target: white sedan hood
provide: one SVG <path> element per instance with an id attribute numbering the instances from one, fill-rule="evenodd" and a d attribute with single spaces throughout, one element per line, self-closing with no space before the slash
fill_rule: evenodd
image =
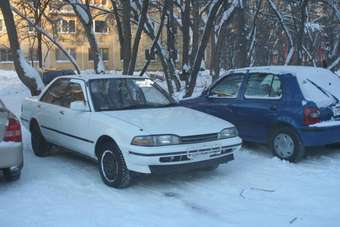
<path id="1" fill-rule="evenodd" d="M 103 114 L 123 121 L 138 127 L 148 134 L 175 134 L 181 136 L 199 135 L 203 134 L 216 133 L 220 132 L 224 128 L 232 127 L 233 125 L 226 121 L 198 111 L 183 107 L 171 107 L 167 108 L 162 108 L 142 109 L 118 111 L 114 111 L 102 112 Z"/>

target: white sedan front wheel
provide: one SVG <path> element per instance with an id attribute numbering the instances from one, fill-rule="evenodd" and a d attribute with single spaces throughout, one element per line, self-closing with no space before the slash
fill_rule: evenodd
<path id="1" fill-rule="evenodd" d="M 130 172 L 127 168 L 124 158 L 120 150 L 112 143 L 106 143 L 102 145 L 101 150 L 99 157 L 99 171 L 102 179 L 105 184 L 111 187 L 120 188 L 124 188 L 129 186 L 131 179 Z"/>

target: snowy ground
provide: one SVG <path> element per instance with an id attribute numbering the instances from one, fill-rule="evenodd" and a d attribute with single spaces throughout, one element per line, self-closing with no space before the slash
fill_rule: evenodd
<path id="1" fill-rule="evenodd" d="M 255 145 L 246 147 L 236 154 L 236 160 L 212 172 L 197 172 L 175 176 L 157 177 L 147 177 L 139 180 L 132 187 L 122 190 L 111 189 L 102 183 L 95 163 L 65 152 L 58 152 L 54 155 L 43 159 L 33 156 L 28 132 L 24 131 L 25 149 L 24 147 L 25 165 L 21 180 L 7 184 L 0 175 L 0 226 L 129 226 L 270 226 L 300 226 L 317 227 L 340 226 L 340 149 L 320 148 L 313 150 L 308 158 L 297 165 L 284 162 L 272 157 L 269 151 L 264 147 Z M 18 81 L 15 74 L 0 71 L 0 97 L 13 112 L 19 113 L 21 100 L 29 94 Z"/>

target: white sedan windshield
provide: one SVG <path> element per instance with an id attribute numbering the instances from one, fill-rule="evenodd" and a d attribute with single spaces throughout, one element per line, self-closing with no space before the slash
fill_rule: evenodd
<path id="1" fill-rule="evenodd" d="M 92 98 L 93 103 L 96 111 L 120 110 L 125 109 L 149 108 L 158 107 L 164 107 L 173 104 L 171 98 L 167 96 L 165 92 L 161 90 L 161 88 L 152 81 L 148 79 L 141 79 L 111 78 L 109 79 L 95 79 L 90 81 L 90 90 Z"/>

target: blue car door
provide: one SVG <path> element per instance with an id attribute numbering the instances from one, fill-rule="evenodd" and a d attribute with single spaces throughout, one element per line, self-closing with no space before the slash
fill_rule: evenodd
<path id="1" fill-rule="evenodd" d="M 213 115 L 217 117 L 221 118 L 230 122 L 237 126 L 239 120 L 235 112 L 234 107 L 239 101 L 241 87 L 243 83 L 244 74 L 232 74 L 226 76 L 220 80 L 215 84 L 212 87 L 209 91 L 207 95 L 201 97 L 200 101 L 196 102 L 194 108 L 199 110 Z"/>
<path id="2" fill-rule="evenodd" d="M 240 134 L 243 139 L 250 141 L 265 143 L 269 136 L 270 131 L 273 125 L 277 120 L 283 101 L 283 91 L 280 76 L 266 73 L 252 73 L 247 76 L 247 81 L 245 84 L 240 102 L 235 106 L 235 110 L 238 114 L 238 116 L 241 120 L 238 126 L 239 126 Z"/>

